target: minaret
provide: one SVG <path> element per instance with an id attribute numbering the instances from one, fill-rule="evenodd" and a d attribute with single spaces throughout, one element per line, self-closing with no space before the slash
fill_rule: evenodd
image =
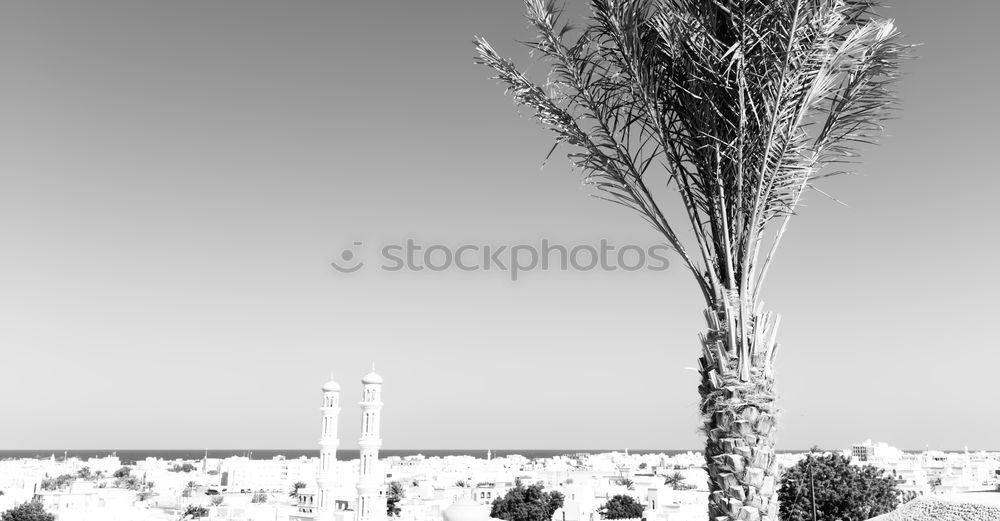
<path id="1" fill-rule="evenodd" d="M 337 436 L 338 424 L 338 417 L 340 410 L 340 386 L 333 380 L 332 375 L 330 381 L 323 385 L 322 425 L 320 443 L 320 460 L 317 475 L 317 481 L 318 493 L 316 498 L 317 514 L 316 519 L 331 519 L 334 512 L 333 490 L 337 483 L 335 471 L 336 452 L 340 441 Z"/>
<path id="2" fill-rule="evenodd" d="M 363 399 L 360 404 L 362 412 L 362 434 L 359 442 L 360 452 L 358 492 L 358 502 L 355 515 L 356 521 L 384 521 L 387 515 L 384 482 L 384 476 L 378 472 L 378 452 L 382 443 L 380 432 L 380 413 L 382 406 L 381 395 L 383 379 L 375 371 L 373 366 L 372 371 L 362 378 L 363 390 Z"/>

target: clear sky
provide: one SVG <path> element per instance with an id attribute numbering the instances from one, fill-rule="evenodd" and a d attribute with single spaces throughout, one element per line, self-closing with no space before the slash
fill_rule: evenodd
<path id="1" fill-rule="evenodd" d="M 385 383 L 384 436 L 386 448 L 698 448 L 696 362 L 703 304 L 689 275 L 678 266 L 662 273 L 530 273 L 515 283 L 499 272 L 388 273 L 370 269 L 344 276 L 327 265 L 356 240 L 373 247 L 410 238 L 452 245 L 532 242 L 653 244 L 659 239 L 636 215 L 592 197 L 560 158 L 539 169 L 552 141 L 542 129 L 515 111 L 485 70 L 472 65 L 472 35 L 485 35 L 503 52 L 526 62 L 527 52 L 514 41 L 528 39 L 519 1 L 5 0 L 0 5 L 0 430 L 0 448 L 310 448 L 319 436 L 320 385 L 333 373 L 344 388 L 341 447 L 356 448 L 361 377 L 374 361 Z M 995 150 L 999 141 L 995 26 L 1000 5 L 992 0 L 898 0 L 892 14 L 910 41 L 923 43 L 900 89 L 904 108 L 881 147 L 868 151 L 860 174 L 826 185 L 849 209 L 814 195 L 793 222 L 768 282 L 764 300 L 784 316 L 777 373 L 782 412 L 778 448 L 840 447 L 869 437 L 906 448 L 998 448 L 995 382 L 1000 353 L 992 333 L 999 305 Z"/>

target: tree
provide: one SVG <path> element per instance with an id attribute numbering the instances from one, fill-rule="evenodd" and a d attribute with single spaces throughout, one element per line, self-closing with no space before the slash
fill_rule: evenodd
<path id="1" fill-rule="evenodd" d="M 554 512 L 563 506 L 564 497 L 559 491 L 544 492 L 542 484 L 538 483 L 525 487 L 520 480 L 516 480 L 515 487 L 502 497 L 495 499 L 492 505 L 490 517 L 507 521 L 551 521 Z"/>
<path id="2" fill-rule="evenodd" d="M 62 489 L 76 478 L 70 474 L 63 474 L 53 478 L 44 479 L 40 485 L 42 490 L 52 491 Z"/>
<path id="3" fill-rule="evenodd" d="M 675 489 L 679 489 L 683 485 L 685 484 L 686 478 L 681 472 L 675 472 L 671 474 L 666 476 L 664 480 L 664 484 L 670 486 Z"/>
<path id="4" fill-rule="evenodd" d="M 857 155 L 857 144 L 875 141 L 892 109 L 892 85 L 898 75 L 898 61 L 906 51 L 892 22 L 876 13 L 877 0 L 745 0 L 738 2 L 691 0 L 591 0 L 590 18 L 578 25 L 563 24 L 556 0 L 525 0 L 528 18 L 539 37 L 528 45 L 534 55 L 550 64 L 541 84 L 535 83 L 483 39 L 476 39 L 477 62 L 493 69 L 517 105 L 529 108 L 542 125 L 555 133 L 555 145 L 569 145 L 568 157 L 601 196 L 638 212 L 673 249 L 697 282 L 706 306 L 707 330 L 701 337 L 699 394 L 710 492 L 708 509 L 710 519 L 775 519 L 777 465 L 773 447 L 776 412 L 773 371 L 779 315 L 763 309 L 762 287 L 778 246 L 804 192 L 829 175 Z"/>
<path id="5" fill-rule="evenodd" d="M 267 502 L 269 498 L 267 493 L 262 491 L 254 493 L 251 499 L 251 503 L 262 504 Z"/>
<path id="6" fill-rule="evenodd" d="M 113 477 L 118 478 L 123 478 L 127 476 L 129 476 L 131 471 L 129 467 L 121 467 L 113 473 Z"/>
<path id="7" fill-rule="evenodd" d="M 0 521 L 55 521 L 55 515 L 46 512 L 41 502 L 37 501 L 25 502 L 5 512 L 0 516 Z"/>
<path id="8" fill-rule="evenodd" d="M 179 472 L 187 473 L 191 472 L 197 469 L 197 467 L 190 463 L 185 463 L 181 464 L 174 464 L 169 470 L 170 472 L 174 472 L 181 473 Z"/>
<path id="9" fill-rule="evenodd" d="M 222 505 L 224 501 L 224 497 L 220 495 L 216 496 L 212 496 L 209 501 L 210 501 L 211 506 L 220 506 Z"/>
<path id="10" fill-rule="evenodd" d="M 402 485 L 399 481 L 394 481 L 389 484 L 386 496 L 387 512 L 388 517 L 398 517 L 401 512 L 401 508 L 398 503 L 405 497 L 405 491 Z"/>
<path id="11" fill-rule="evenodd" d="M 195 519 L 199 518 L 208 517 L 209 513 L 208 509 L 206 507 L 197 505 L 189 505 L 186 509 L 182 515 L 182 519 Z"/>
<path id="12" fill-rule="evenodd" d="M 290 497 L 296 497 L 298 494 L 299 490 L 306 487 L 306 483 L 299 481 L 300 482 L 295 482 L 292 489 L 289 494 Z"/>
<path id="13" fill-rule="evenodd" d="M 611 520 L 616 519 L 630 519 L 641 518 L 643 514 L 644 508 L 640 503 L 630 496 L 624 495 L 615 495 L 604 504 L 598 511 L 602 518 Z"/>
<path id="14" fill-rule="evenodd" d="M 84 480 L 91 480 L 94 476 L 89 467 L 85 466 L 77 471 L 77 477 Z"/>
<path id="15" fill-rule="evenodd" d="M 902 495 L 895 487 L 895 480 L 883 470 L 868 465 L 860 466 L 850 465 L 850 459 L 835 452 L 824 455 L 810 455 L 783 473 L 778 497 L 781 505 L 780 516 L 781 521 L 813 521 L 813 497 L 815 497 L 815 509 L 820 519 L 864 520 L 893 511 L 898 505 Z"/>
<path id="16" fill-rule="evenodd" d="M 634 481 L 630 479 L 626 478 L 621 478 L 617 480 L 616 484 L 620 486 L 624 486 L 628 490 L 634 490 L 635 486 Z"/>
<path id="17" fill-rule="evenodd" d="M 41 490 L 46 491 L 50 491 L 58 489 L 58 486 L 55 478 L 44 478 L 39 485 Z"/>

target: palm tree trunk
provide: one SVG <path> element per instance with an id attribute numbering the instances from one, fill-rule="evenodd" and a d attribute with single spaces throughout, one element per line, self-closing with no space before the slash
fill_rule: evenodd
<path id="1" fill-rule="evenodd" d="M 777 330 L 777 315 L 741 313 L 742 299 L 734 292 L 720 304 L 707 311 L 708 331 L 702 337 L 703 352 L 700 361 L 701 384 L 699 388 L 706 444 L 705 455 L 709 481 L 709 521 L 778 521 L 777 491 L 777 469 L 772 434 L 775 427 L 776 414 L 772 366 L 775 349 L 774 337 Z"/>

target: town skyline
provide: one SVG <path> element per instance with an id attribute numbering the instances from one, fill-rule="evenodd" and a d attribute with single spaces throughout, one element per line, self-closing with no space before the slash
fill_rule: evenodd
<path id="1" fill-rule="evenodd" d="M 0 19 L 0 61 L 12 78 L 1 85 L 0 190 L 0 345 L 6 371 L 0 382 L 0 449 L 100 448 L 313 447 L 318 436 L 319 385 L 334 371 L 350 406 L 361 400 L 359 380 L 374 361 L 386 379 L 385 448 L 699 448 L 696 364 L 704 322 L 696 288 L 678 262 L 665 272 L 529 272 L 516 282 L 497 272 L 336 272 L 329 264 L 356 241 L 376 245 L 413 239 L 450 245 L 535 243 L 546 238 L 568 244 L 657 244 L 657 236 L 630 213 L 590 197 L 558 153 L 539 169 L 549 149 L 543 130 L 514 112 L 485 70 L 472 64 L 471 38 L 481 34 L 526 65 L 529 54 L 513 40 L 530 38 L 519 2 L 447 0 L 276 5 L 254 0 L 144 5 L 110 0 L 81 3 L 10 1 Z M 845 446 L 868 437 L 906 448 L 993 449 L 1000 420 L 976 404 L 989 384 L 974 368 L 1000 365 L 1000 354 L 978 330 L 994 318 L 1000 282 L 989 276 L 996 253 L 992 200 L 1000 185 L 986 153 L 999 136 L 990 97 L 1000 71 L 966 64 L 993 62 L 986 40 L 1000 6 L 983 0 L 952 4 L 910 0 L 891 9 L 909 43 L 922 43 L 919 59 L 905 62 L 900 94 L 905 109 L 881 146 L 866 150 L 861 175 L 832 180 L 827 187 L 848 209 L 813 193 L 780 250 L 763 300 L 784 316 L 777 364 L 779 404 L 778 450 Z M 357 415 L 345 415 L 343 432 L 360 432 Z M 356 447 L 353 434 L 341 446 Z"/>

